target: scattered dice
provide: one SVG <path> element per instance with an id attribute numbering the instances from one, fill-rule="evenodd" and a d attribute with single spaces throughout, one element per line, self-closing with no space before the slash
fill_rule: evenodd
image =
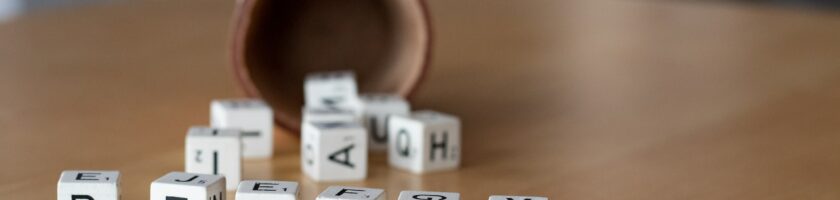
<path id="1" fill-rule="evenodd" d="M 389 119 L 389 140 L 388 159 L 391 166 L 407 170 L 416 173 L 421 173 L 453 169 L 457 168 L 460 163 L 460 122 L 458 118 L 447 114 L 431 111 L 417 111 L 408 116 L 394 116 Z"/>
<path id="2" fill-rule="evenodd" d="M 353 187 L 339 186 L 330 186 L 316 197 L 316 200 L 385 200 L 385 195 L 384 190 L 380 189 L 368 188 Z"/>
<path id="3" fill-rule="evenodd" d="M 241 178 L 241 153 L 242 145 L 240 131 L 233 129 L 210 128 L 208 127 L 194 126 L 189 129 L 186 139 L 185 158 L 185 171 L 189 173 L 198 173 L 205 174 L 222 175 L 226 177 L 228 190 L 234 190 Z"/>
<path id="4" fill-rule="evenodd" d="M 296 182 L 279 181 L 261 180 L 249 180 L 240 182 L 235 198 L 237 200 L 296 200 L 298 191 L 298 183 Z"/>
<path id="5" fill-rule="evenodd" d="M 440 192 L 418 191 L 401 191 L 398 197 L 398 200 L 459 200 L 461 194 L 450 192 Z"/>
<path id="6" fill-rule="evenodd" d="M 304 84 L 305 98 L 305 105 L 314 108 L 349 108 L 353 106 L 358 97 L 357 94 L 357 87 L 354 74 L 349 71 L 336 71 L 332 72 L 313 73 L 307 76 Z"/>
<path id="7" fill-rule="evenodd" d="M 547 197 L 527 196 L 515 196 L 497 195 L 493 195 L 489 197 L 489 200 L 548 200 L 548 198 Z"/>
<path id="8" fill-rule="evenodd" d="M 262 100 L 256 99 L 228 99 L 226 100 L 214 100 L 211 104 L 211 126 L 221 128 L 236 128 L 242 131 L 243 150 L 242 154 L 244 158 L 270 158 L 273 154 L 273 111 Z"/>
<path id="9" fill-rule="evenodd" d="M 365 178 L 367 174 L 367 141 L 365 129 L 357 123 L 337 122 L 315 122 L 311 123 L 304 123 L 301 138 L 302 142 L 301 147 L 301 163 L 304 173 L 316 181 L 341 181 L 360 180 Z"/>
<path id="10" fill-rule="evenodd" d="M 120 199 L 119 180 L 119 171 L 63 171 L 60 176 L 57 187 L 57 200 L 116 200 Z"/>
<path id="11" fill-rule="evenodd" d="M 352 110 L 336 109 L 320 108 L 304 107 L 303 110 L 303 119 L 302 119 L 304 123 L 319 122 L 359 122 L 359 119 Z"/>
<path id="12" fill-rule="evenodd" d="M 408 115 L 410 111 L 410 106 L 400 95 L 378 94 L 369 94 L 367 95 L 361 95 L 358 104 L 357 113 L 368 131 L 369 135 L 369 145 L 372 150 L 386 150 L 388 141 L 387 124 L 388 118 L 393 115 L 404 116 Z"/>
<path id="13" fill-rule="evenodd" d="M 150 200 L 224 200 L 226 196 L 225 183 L 225 177 L 216 175 L 186 173 L 180 172 L 171 172 L 151 182 L 150 196 Z"/>

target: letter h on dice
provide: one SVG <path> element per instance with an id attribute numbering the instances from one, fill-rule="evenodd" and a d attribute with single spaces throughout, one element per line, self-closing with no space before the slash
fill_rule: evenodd
<path id="1" fill-rule="evenodd" d="M 119 187 L 119 172 L 115 171 L 63 171 L 58 182 L 57 191 L 57 200 L 118 200 L 120 196 Z"/>
<path id="2" fill-rule="evenodd" d="M 226 100 L 214 100 L 211 104 L 211 126 L 221 128 L 233 128 L 242 130 L 242 139 L 243 145 L 242 156 L 245 158 L 268 158 L 272 156 L 273 152 L 273 110 L 261 100 L 257 99 L 228 99 Z"/>
<path id="3" fill-rule="evenodd" d="M 213 128 L 198 126 L 194 126 L 189 129 L 186 140 L 185 157 L 185 171 L 189 173 L 195 173 L 219 175 L 225 176 L 227 181 L 228 190 L 236 189 L 237 184 L 241 179 L 241 153 L 242 147 L 241 134 L 238 130 Z"/>
<path id="4" fill-rule="evenodd" d="M 315 122 L 311 123 L 304 123 L 301 137 L 302 143 L 301 148 L 301 163 L 304 173 L 316 181 L 341 181 L 360 180 L 365 178 L 367 174 L 367 141 L 365 129 L 357 123 L 337 122 Z"/>
<path id="5" fill-rule="evenodd" d="M 390 165 L 416 173 L 421 173 L 454 169 L 458 167 L 460 163 L 461 142 L 460 123 L 458 118 L 447 114 L 431 111 L 417 111 L 408 116 L 394 116 L 389 119 L 389 139 L 388 156 Z"/>
<path id="6" fill-rule="evenodd" d="M 204 174 L 197 174 L 178 172 L 171 172 L 151 182 L 150 196 L 150 200 L 223 200 L 226 198 L 225 182 L 225 177 L 221 176 Z"/>

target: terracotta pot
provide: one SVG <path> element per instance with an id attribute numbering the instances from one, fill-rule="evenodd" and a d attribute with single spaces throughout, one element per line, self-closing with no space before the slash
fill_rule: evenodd
<path id="1" fill-rule="evenodd" d="M 305 74 L 316 71 L 347 70 L 355 71 L 360 92 L 376 92 L 395 93 L 408 97 L 419 83 L 429 63 L 431 32 L 425 2 L 421 0 L 318 0 L 297 1 L 239 0 L 236 7 L 232 45 L 232 60 L 236 79 L 247 96 L 262 98 L 274 108 L 276 124 L 296 134 L 300 128 L 301 110 L 303 103 L 303 83 Z"/>

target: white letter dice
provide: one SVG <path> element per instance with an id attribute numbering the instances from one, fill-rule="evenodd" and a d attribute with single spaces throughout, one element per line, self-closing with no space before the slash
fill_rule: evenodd
<path id="1" fill-rule="evenodd" d="M 402 191 L 399 195 L 398 200 L 459 200 L 460 196 L 460 193 L 444 192 L 440 192 L 418 191 Z"/>
<path id="2" fill-rule="evenodd" d="M 190 128 L 186 137 L 185 162 L 186 172 L 191 173 L 222 175 L 226 177 L 228 190 L 236 189 L 237 184 L 241 179 L 241 154 L 242 144 L 239 131 L 232 129 L 222 129 L 196 126 Z"/>
<path id="3" fill-rule="evenodd" d="M 359 119 L 353 111 L 349 110 L 338 109 L 318 108 L 305 107 L 303 110 L 303 123 L 326 122 L 347 122 L 358 123 Z"/>
<path id="4" fill-rule="evenodd" d="M 262 101 L 257 99 L 231 99 L 227 100 L 214 100 L 211 104 L 211 126 L 221 128 L 236 128 L 242 131 L 242 139 L 244 147 L 242 152 L 244 158 L 270 158 L 273 154 L 273 110 Z"/>
<path id="5" fill-rule="evenodd" d="M 385 200 L 385 195 L 384 190 L 380 189 L 368 188 L 353 187 L 339 186 L 330 186 L 316 197 L 316 200 Z"/>
<path id="6" fill-rule="evenodd" d="M 115 171 L 63 171 L 58 182 L 57 191 L 57 200 L 116 200 L 120 199 L 119 184 L 119 172 Z"/>
<path id="7" fill-rule="evenodd" d="M 336 71 L 332 72 L 314 73 L 307 76 L 306 79 L 304 88 L 305 92 L 305 105 L 309 107 L 318 108 L 342 108 L 349 109 L 354 105 L 358 97 L 356 84 L 354 74 L 348 71 Z"/>
<path id="8" fill-rule="evenodd" d="M 256 180 L 248 180 L 240 183 L 236 193 L 236 200 L 296 200 L 298 191 L 298 183 L 294 182 L 280 181 Z"/>
<path id="9" fill-rule="evenodd" d="M 388 139 L 387 126 L 388 118 L 393 115 L 402 116 L 408 115 L 410 111 L 410 106 L 400 95 L 377 94 L 361 95 L 358 107 L 358 113 L 369 133 L 369 145 L 372 150 L 386 150 Z"/>
<path id="10" fill-rule="evenodd" d="M 301 163 L 304 173 L 316 181 L 341 181 L 360 180 L 365 178 L 367 174 L 367 141 L 365 129 L 357 123 L 335 122 L 316 122 L 314 123 L 304 123 L 301 137 L 302 143 L 301 147 L 302 159 Z"/>
<path id="11" fill-rule="evenodd" d="M 513 196 L 497 195 L 493 195 L 489 197 L 489 200 L 548 200 L 548 198 L 547 197 L 527 196 Z"/>
<path id="12" fill-rule="evenodd" d="M 150 196 L 150 200 L 223 200 L 226 198 L 225 183 L 225 177 L 214 175 L 185 173 L 181 172 L 170 172 L 151 183 Z"/>
<path id="13" fill-rule="evenodd" d="M 389 144 L 388 153 L 389 163 L 395 167 L 408 170 L 415 173 L 420 173 L 453 169 L 457 168 L 460 163 L 461 142 L 460 123 L 457 117 L 437 112 L 431 111 L 420 111 L 412 113 L 409 117 L 394 116 L 389 119 Z"/>

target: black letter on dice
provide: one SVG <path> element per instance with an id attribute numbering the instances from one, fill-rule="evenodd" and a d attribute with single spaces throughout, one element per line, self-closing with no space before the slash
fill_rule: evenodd
<path id="1" fill-rule="evenodd" d="M 100 180 L 93 175 L 100 175 L 101 173 L 83 172 L 82 173 L 78 173 L 76 177 L 76 180 L 94 180 L 92 181 Z"/>
<path id="2" fill-rule="evenodd" d="M 336 195 L 336 196 L 340 196 L 344 194 L 359 194 L 354 192 L 362 192 L 365 190 L 351 189 L 343 188 L 343 189 L 339 191 Z"/>
<path id="3" fill-rule="evenodd" d="M 186 180 L 175 179 L 174 181 L 179 182 L 189 182 L 197 178 L 198 176 L 196 175 Z"/>
<path id="4" fill-rule="evenodd" d="M 264 183 L 256 182 L 252 190 L 255 191 L 276 191 L 273 186 L 279 185 L 275 183 Z"/>
<path id="5" fill-rule="evenodd" d="M 385 131 L 378 131 L 380 130 L 377 126 L 377 118 L 372 116 L 370 117 L 369 118 L 369 125 L 371 136 L 371 138 L 375 141 L 379 143 L 382 143 L 387 142 L 387 125 L 387 121 L 389 116 L 385 116 L 383 123 L 385 123 Z"/>
<path id="6" fill-rule="evenodd" d="M 94 200 L 94 198 L 92 196 L 88 195 L 71 195 L 71 199 L 74 200 L 78 200 L 82 199 L 89 200 Z"/>
<path id="7" fill-rule="evenodd" d="M 420 195 L 416 195 L 412 196 L 413 199 L 422 200 L 443 200 L 448 199 L 444 196 L 440 195 L 422 194 L 418 194 Z"/>
<path id="8" fill-rule="evenodd" d="M 188 200 L 187 198 L 179 197 L 167 196 L 166 195 L 165 200 Z"/>
<path id="9" fill-rule="evenodd" d="M 330 153 L 329 159 L 333 161 L 351 168 L 354 168 L 354 164 L 350 162 L 350 150 L 354 149 L 354 144 L 352 144 L 335 152 L 331 154 Z M 339 158 L 343 158 L 344 159 L 339 159 Z"/>
<path id="10" fill-rule="evenodd" d="M 442 155 L 443 159 L 447 159 L 448 134 L 447 132 L 443 132 L 442 142 L 441 140 L 440 142 L 436 141 L 436 136 L 437 134 L 432 133 L 431 136 L 431 144 L 430 157 L 430 161 L 434 161 L 435 159 L 435 153 L 437 149 L 441 150 Z"/>
<path id="11" fill-rule="evenodd" d="M 514 198 L 508 197 L 505 199 L 510 200 L 516 200 Z M 530 198 L 525 198 L 522 200 L 533 200 Z"/>
<path id="12" fill-rule="evenodd" d="M 410 153 L 410 138 L 406 129 L 400 129 L 396 137 L 396 141 L 395 145 L 399 155 L 403 157 L 409 157 Z"/>

